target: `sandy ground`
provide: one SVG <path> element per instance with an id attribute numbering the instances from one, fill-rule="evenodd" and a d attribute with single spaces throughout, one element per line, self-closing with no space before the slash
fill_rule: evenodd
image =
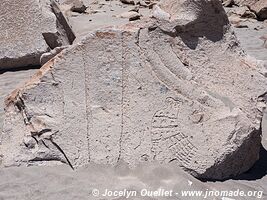
<path id="1" fill-rule="evenodd" d="M 259 60 L 266 60 L 267 62 L 267 49 L 264 45 L 264 41 L 260 39 L 260 37 L 267 34 L 267 23 L 260 22 L 254 21 L 250 21 L 242 23 L 248 26 L 248 28 L 234 28 L 236 34 L 243 48 L 247 53 L 249 55 Z"/>
<path id="2" fill-rule="evenodd" d="M 122 164 L 116 167 L 92 165 L 73 171 L 67 166 L 45 167 L 14 168 L 0 169 L 0 200 L 56 200 L 66 200 L 112 199 L 123 200 L 127 197 L 112 197 L 106 198 L 102 196 L 105 189 L 114 190 L 121 190 L 125 189 L 137 191 L 138 195 L 142 189 L 156 190 L 162 188 L 176 192 L 181 193 L 182 190 L 197 190 L 205 192 L 215 190 L 229 190 L 262 191 L 264 194 L 261 199 L 267 199 L 267 150 L 267 114 L 264 118 L 263 133 L 263 146 L 259 162 L 247 173 L 233 180 L 229 180 L 222 182 L 201 182 L 188 175 L 180 169 L 170 166 L 159 166 L 155 164 L 144 165 L 133 170 L 129 170 L 126 166 Z M 94 29 L 126 23 L 129 19 L 118 18 L 114 16 L 127 11 L 135 7 L 133 6 L 126 6 L 114 1 L 104 1 L 96 4 L 88 0 L 84 0 L 85 3 L 94 14 L 86 14 L 68 13 L 70 17 L 70 22 L 77 36 L 76 43 L 89 32 Z M 248 28 L 236 28 L 234 29 L 242 46 L 249 55 L 261 60 L 267 60 L 267 48 L 264 48 L 263 42 L 260 38 L 262 35 L 267 34 L 267 25 L 259 22 L 247 22 Z M 10 72 L 0 72 L 0 132 L 2 127 L 4 108 L 4 97 L 17 87 L 28 79 L 37 70 L 35 69 Z M 132 197 L 128 199 L 204 199 L 204 197 L 181 197 L 181 194 L 163 198 L 155 197 Z M 217 197 L 208 197 L 205 199 L 256 199 L 261 195 L 257 192 L 258 196 L 250 197 L 231 197 L 227 198 Z M 97 198 L 92 195 L 92 189 L 98 189 L 100 193 Z M 145 16 L 149 15 L 149 9 L 141 9 L 140 12 Z"/>
<path id="3" fill-rule="evenodd" d="M 127 12 L 137 7 L 133 5 L 126 5 L 121 3 L 117 1 L 99 1 L 83 0 L 84 4 L 88 7 L 86 11 L 88 14 L 71 13 L 67 13 L 71 25 L 74 31 L 77 38 L 76 41 L 77 42 L 79 41 L 91 31 L 105 27 L 117 26 L 122 24 L 129 23 L 129 18 L 122 18 L 118 16 L 121 14 Z M 139 13 L 144 17 L 148 17 L 150 14 L 150 10 L 147 8 L 140 8 Z"/>
<path id="4" fill-rule="evenodd" d="M 144 165 L 133 170 L 129 170 L 124 164 L 116 167 L 102 166 L 90 164 L 92 165 L 74 171 L 65 166 L 51 167 L 9 168 L 0 171 L 0 200 L 12 200 L 16 199 L 21 200 L 84 200 L 98 199 L 100 200 L 110 199 L 123 200 L 127 197 L 115 197 L 115 193 L 113 197 L 104 197 L 106 189 L 113 191 L 120 191 L 125 189 L 128 191 L 136 191 L 136 196 L 132 195 L 129 199 L 142 199 L 146 200 L 165 199 L 224 199 L 221 197 L 211 196 L 205 198 L 206 191 L 243 191 L 248 195 L 247 191 L 255 192 L 255 196 L 251 197 L 238 197 L 224 198 L 227 199 L 267 199 L 267 195 L 261 192 L 267 191 L 267 177 L 257 181 L 237 180 L 231 180 L 224 182 L 214 182 L 204 183 L 197 180 L 188 175 L 184 172 L 176 167 L 170 165 L 162 166 L 155 164 Z M 168 191 L 173 191 L 172 196 L 158 197 L 152 197 L 145 193 L 145 191 L 155 191 L 161 188 Z M 182 191 L 202 191 L 202 197 L 188 197 L 182 196 Z M 99 196 L 95 190 L 96 188 L 99 192 Z"/>

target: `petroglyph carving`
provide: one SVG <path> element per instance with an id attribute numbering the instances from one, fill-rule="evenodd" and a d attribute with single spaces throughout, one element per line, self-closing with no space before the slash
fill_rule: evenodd
<path id="1" fill-rule="evenodd" d="M 151 132 L 152 136 L 152 152 L 154 156 L 154 160 L 163 150 L 162 147 L 166 147 L 170 151 L 172 155 L 170 160 L 177 160 L 181 165 L 186 167 L 190 165 L 191 160 L 194 156 L 198 148 L 194 146 L 190 140 L 190 138 L 182 133 L 179 129 L 179 126 L 182 126 L 182 124 L 179 124 L 178 119 L 179 110 L 179 106 L 182 106 L 182 100 L 180 99 L 177 100 L 169 96 L 166 100 L 166 107 L 163 109 L 156 112 L 152 119 L 152 128 Z"/>
<path id="2" fill-rule="evenodd" d="M 30 160 L 34 160 L 34 166 L 50 159 L 67 163 L 75 168 L 93 162 L 100 164 L 117 164 L 121 159 L 133 167 L 143 162 L 154 160 L 163 163 L 177 161 L 190 173 L 198 178 L 223 179 L 237 175 L 248 170 L 258 158 L 260 143 L 259 125 L 261 113 L 256 107 L 257 97 L 266 92 L 267 84 L 266 78 L 253 67 L 244 63 L 244 55 L 231 29 L 221 3 L 217 0 L 173 1 L 169 0 L 158 6 L 171 15 L 170 21 L 153 19 L 140 24 L 131 23 L 125 26 L 94 31 L 79 43 L 65 49 L 43 66 L 31 80 L 11 94 L 7 101 L 3 130 L 1 137 L 0 154 L 4 155 L 1 165 L 27 165 Z M 23 143 L 24 135 L 28 136 L 32 133 L 43 136 L 54 132 L 51 142 L 44 140 L 46 145 L 53 147 L 54 151 L 46 150 L 42 158 Z M 31 123 L 35 119 L 39 119 L 46 125 L 31 131 L 24 119 Z M 22 97 L 23 105 L 17 105 L 22 109 L 15 109 L 16 97 Z M 194 19 L 185 17 L 193 13 Z M 57 157 L 51 157 L 55 151 Z M 188 4 L 193 5 L 188 10 Z M 30 142 L 28 146 L 33 146 Z"/>

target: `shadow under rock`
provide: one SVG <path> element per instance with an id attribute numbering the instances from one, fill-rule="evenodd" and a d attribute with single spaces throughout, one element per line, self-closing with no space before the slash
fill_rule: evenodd
<path id="1" fill-rule="evenodd" d="M 222 39 L 226 30 L 225 26 L 229 25 L 228 17 L 227 16 L 222 6 L 221 7 L 219 0 L 218 2 L 212 1 L 214 2 L 204 2 L 200 5 L 199 6 L 201 7 L 201 11 L 198 15 L 197 19 L 183 26 L 176 26 L 176 34 L 180 36 L 184 43 L 191 49 L 196 49 L 197 46 L 199 42 L 199 38 L 205 37 L 206 38 L 211 41 L 216 42 Z"/>
<path id="2" fill-rule="evenodd" d="M 251 169 L 244 173 L 232 179 L 237 180 L 248 180 L 248 181 L 261 179 L 262 178 L 267 175 L 267 150 L 262 146 L 261 145 L 259 159 L 254 165 Z"/>
<path id="3" fill-rule="evenodd" d="M 30 66 L 20 67 L 11 68 L 5 69 L 7 68 L 1 69 L 0 67 L 0 75 L 5 73 L 8 72 L 12 72 L 23 71 L 33 69 L 40 69 L 41 67 L 41 65 L 28 65 Z"/>

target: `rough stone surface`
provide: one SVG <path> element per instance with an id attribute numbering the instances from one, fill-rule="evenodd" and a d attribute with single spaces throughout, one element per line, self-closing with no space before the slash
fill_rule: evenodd
<path id="1" fill-rule="evenodd" d="M 231 7 L 232 6 L 236 3 L 235 2 L 234 0 L 224 0 L 222 1 L 223 5 L 223 6 L 227 7 Z"/>
<path id="2" fill-rule="evenodd" d="M 260 20 L 264 20 L 267 19 L 267 1 L 265 0 L 260 0 L 251 6 L 251 10 L 253 10 L 256 14 Z"/>
<path id="3" fill-rule="evenodd" d="M 59 31 L 62 34 L 66 35 L 66 39 L 67 37 L 69 41 L 72 45 L 72 43 L 76 38 L 76 37 L 68 21 L 57 2 L 54 0 L 50 0 L 50 2 L 51 8 L 56 17 L 59 22 L 57 25 L 58 25 Z"/>
<path id="4" fill-rule="evenodd" d="M 260 0 L 234 0 L 235 4 L 239 6 L 250 6 L 257 2 L 258 1 Z"/>
<path id="5" fill-rule="evenodd" d="M 118 17 L 123 18 L 127 18 L 131 21 L 137 20 L 140 19 L 141 15 L 140 13 L 133 11 L 127 11 L 129 12 L 125 12 L 117 16 Z"/>
<path id="6" fill-rule="evenodd" d="M 263 20 L 267 19 L 267 1 L 265 0 L 230 0 L 222 0 L 222 2 L 224 6 L 229 7 L 233 5 L 244 6 L 249 7 L 251 11 L 253 11 L 257 16 L 259 20 Z"/>
<path id="7" fill-rule="evenodd" d="M 59 53 L 66 48 L 68 47 L 66 46 L 60 46 L 62 47 L 57 47 L 49 52 L 47 53 L 42 54 L 41 58 L 40 59 L 40 64 L 43 65 L 58 54 Z"/>
<path id="8" fill-rule="evenodd" d="M 92 162 L 103 164 L 114 164 L 122 160 L 134 166 L 141 162 L 156 161 L 163 163 L 176 163 L 197 178 L 212 179 L 224 179 L 241 173 L 249 169 L 258 158 L 261 138 L 259 133 L 262 109 L 265 105 L 265 95 L 267 84 L 266 78 L 258 71 L 257 66 L 249 62 L 239 46 L 235 36 L 231 30 L 227 17 L 219 1 L 212 0 L 198 1 L 168 1 L 160 3 L 159 8 L 170 15 L 169 19 L 153 19 L 112 29 L 106 29 L 93 32 L 82 42 L 63 51 L 44 65 L 36 75 L 22 87 L 13 92 L 6 100 L 6 111 L 0 150 L 3 155 L 2 165 L 6 166 L 21 165 L 47 165 L 59 162 L 67 163 L 74 168 Z"/>
<path id="9" fill-rule="evenodd" d="M 260 39 L 263 40 L 263 45 L 266 49 L 267 47 L 267 34 L 262 36 L 261 35 Z"/>
<path id="10" fill-rule="evenodd" d="M 60 22 L 56 18 L 48 5 L 47 7 L 46 1 L 39 2 L 38 0 L 22 0 L 24 1 L 16 0 L 12 1 L 8 0 L 1 1 L 0 14 L 1 27 L 0 32 L 0 69 L 5 69 L 23 67 L 30 65 L 39 65 L 40 57 L 42 54 L 49 51 L 57 46 L 67 45 L 73 42 L 66 35 L 66 30 L 61 29 Z"/>
<path id="11" fill-rule="evenodd" d="M 233 8 L 229 13 L 228 11 L 228 16 L 232 16 L 233 15 L 238 16 L 242 18 L 251 18 L 256 19 L 257 17 L 255 13 L 250 10 L 247 6 L 239 6 L 241 7 L 237 7 Z"/>

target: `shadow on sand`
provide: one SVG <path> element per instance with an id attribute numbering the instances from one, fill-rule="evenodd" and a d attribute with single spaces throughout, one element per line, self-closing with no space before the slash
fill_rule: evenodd
<path id="1" fill-rule="evenodd" d="M 33 69 L 39 69 L 42 67 L 39 65 L 31 65 L 23 67 L 19 67 L 4 69 L 0 69 L 0 75 L 5 73 L 8 72 L 12 72 L 23 71 Z"/>

